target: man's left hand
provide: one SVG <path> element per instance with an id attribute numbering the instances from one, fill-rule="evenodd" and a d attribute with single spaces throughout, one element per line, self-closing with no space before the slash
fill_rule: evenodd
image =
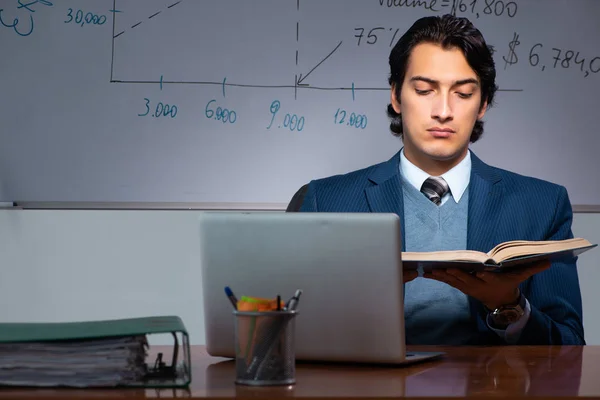
<path id="1" fill-rule="evenodd" d="M 489 310 L 493 310 L 503 305 L 514 303 L 518 300 L 519 292 L 518 290 L 519 284 L 535 274 L 550 268 L 550 261 L 529 266 L 526 268 L 520 268 L 513 271 L 501 272 L 479 272 L 472 274 L 459 269 L 436 269 L 423 275 L 424 277 L 444 282 L 466 294 L 475 298 L 485 305 Z"/>

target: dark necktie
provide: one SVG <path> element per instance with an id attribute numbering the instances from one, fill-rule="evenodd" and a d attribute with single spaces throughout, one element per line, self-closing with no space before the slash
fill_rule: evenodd
<path id="1" fill-rule="evenodd" d="M 437 205 L 440 205 L 442 197 L 449 191 L 449 187 L 447 183 L 443 178 L 439 177 L 430 177 L 426 179 L 421 188 L 421 192 L 430 200 Z"/>

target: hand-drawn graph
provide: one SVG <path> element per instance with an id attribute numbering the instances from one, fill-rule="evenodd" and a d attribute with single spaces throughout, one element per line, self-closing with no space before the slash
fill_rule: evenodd
<path id="1" fill-rule="evenodd" d="M 176 0 L 150 0 L 143 2 L 129 2 L 113 0 L 113 24 L 111 82 L 131 84 L 156 84 L 221 85 L 224 91 L 228 87 L 293 90 L 296 97 L 299 89 L 352 91 L 388 91 L 387 78 L 387 58 L 392 47 L 409 25 L 399 23 L 393 14 L 398 12 L 418 18 L 425 12 L 433 15 L 446 13 L 471 12 L 475 19 L 486 17 L 497 21 L 509 19 L 517 13 L 517 2 L 501 3 L 503 9 L 486 7 L 484 1 L 476 8 L 477 1 L 471 1 L 468 10 L 461 0 L 445 0 L 436 6 L 436 2 L 418 0 L 386 1 L 378 0 L 352 5 L 364 11 L 355 13 L 353 18 L 344 17 L 343 11 L 347 3 L 340 0 L 324 2 L 305 0 L 259 0 L 252 2 L 236 0 L 206 1 Z M 516 39 L 508 45 L 508 54 L 499 55 L 499 62 L 504 57 L 508 66 L 514 63 Z M 500 91 L 522 91 L 507 84 L 501 86 Z"/>
<path id="2" fill-rule="evenodd" d="M 327 49 L 324 42 L 312 51 L 316 54 L 323 49 L 320 59 L 302 61 L 301 43 L 300 0 L 283 2 L 274 0 L 262 1 L 262 7 L 256 7 L 248 2 L 233 1 L 213 2 L 196 2 L 181 0 L 163 4 L 153 1 L 145 3 L 142 11 L 136 5 L 135 12 L 130 12 L 128 3 L 114 1 L 113 46 L 111 82 L 120 83 L 147 83 L 215 85 L 272 89 L 293 88 L 333 89 L 329 87 L 311 86 L 308 80 L 343 45 L 343 40 L 337 40 Z M 140 39 L 158 43 L 163 61 L 154 58 L 152 62 L 156 67 L 144 68 L 158 71 L 150 75 L 139 78 L 139 66 L 132 67 L 132 55 L 145 54 L 141 57 L 147 60 L 149 47 L 141 48 L 138 44 Z M 178 26 L 179 34 L 189 39 L 185 46 L 186 54 L 182 56 L 177 45 L 154 34 L 166 24 Z M 126 48 L 128 63 L 118 63 L 122 56 L 121 48 Z M 266 18 L 264 13 L 265 8 L 272 11 L 276 18 Z M 256 82 L 257 75 L 269 77 L 269 82 Z M 164 72 L 158 72 L 166 69 L 173 72 L 172 76 L 166 77 Z M 215 15 L 223 17 L 222 22 L 214 23 Z M 165 64 L 165 59 L 180 65 Z M 223 76 L 214 75 L 222 70 Z M 197 79 L 200 77 L 208 77 L 214 79 Z M 339 91 L 349 88 L 336 87 Z M 268 25 L 262 24 L 267 19 Z M 195 19 L 201 23 L 194 24 Z"/>
<path id="3" fill-rule="evenodd" d="M 600 56 L 595 40 L 599 26 L 592 21 L 598 10 L 597 0 L 557 1 L 487 0 L 1 0 L 0 5 L 0 40 L 4 55 L 2 88 L 9 96 L 0 97 L 4 125 L 0 158 L 4 163 L 4 198 L 35 200 L 60 199 L 231 202 L 284 202 L 307 179 L 349 171 L 381 161 L 402 144 L 389 133 L 389 121 L 385 110 L 390 98 L 388 57 L 393 46 L 412 23 L 423 16 L 453 14 L 470 18 L 494 47 L 498 86 L 505 92 L 496 97 L 495 106 L 485 116 L 485 140 L 474 143 L 474 150 L 491 164 L 564 184 L 571 191 L 573 204 L 593 204 L 599 190 L 593 179 L 573 180 L 584 171 L 598 171 L 597 139 L 586 127 L 593 126 L 594 91 L 600 78 Z"/>

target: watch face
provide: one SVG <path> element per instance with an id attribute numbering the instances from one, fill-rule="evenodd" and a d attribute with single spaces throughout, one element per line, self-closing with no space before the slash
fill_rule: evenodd
<path id="1" fill-rule="evenodd" d="M 499 312 L 495 312 L 493 315 L 494 322 L 501 325 L 508 325 L 517 321 L 521 317 L 523 313 L 516 309 L 512 308 L 508 308 L 503 310 Z"/>

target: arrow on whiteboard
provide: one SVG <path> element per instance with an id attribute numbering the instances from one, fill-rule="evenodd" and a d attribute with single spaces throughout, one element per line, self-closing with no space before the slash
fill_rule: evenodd
<path id="1" fill-rule="evenodd" d="M 302 83 L 309 75 L 322 64 L 336 52 L 342 44 L 341 40 L 338 45 L 322 60 L 305 75 L 301 74 L 300 75 L 296 77 L 296 86 L 310 86 L 306 83 Z"/>

